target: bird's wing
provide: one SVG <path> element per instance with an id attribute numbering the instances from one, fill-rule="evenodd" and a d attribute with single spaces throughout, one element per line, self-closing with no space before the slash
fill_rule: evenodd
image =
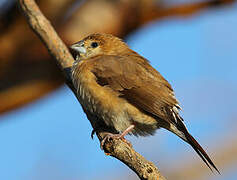
<path id="1" fill-rule="evenodd" d="M 171 123 L 177 123 L 176 115 L 179 108 L 178 102 L 174 96 L 173 90 L 169 83 L 161 76 L 159 72 L 152 67 L 147 60 L 138 55 L 136 56 L 99 56 L 93 59 L 93 69 L 92 71 L 97 78 L 97 82 L 102 86 L 107 86 L 120 94 L 120 97 L 125 99 L 139 109 Z M 175 107 L 176 112 L 173 112 Z"/>

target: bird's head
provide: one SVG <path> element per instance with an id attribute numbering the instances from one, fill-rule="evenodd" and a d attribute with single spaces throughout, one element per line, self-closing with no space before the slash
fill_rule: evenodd
<path id="1" fill-rule="evenodd" d="M 76 54 L 76 60 L 83 60 L 95 57 L 95 56 L 104 55 L 113 55 L 124 54 L 128 52 L 129 48 L 126 43 L 125 43 L 120 39 L 112 35 L 108 34 L 92 34 L 86 37 L 82 40 L 72 45 L 71 48 Z"/>

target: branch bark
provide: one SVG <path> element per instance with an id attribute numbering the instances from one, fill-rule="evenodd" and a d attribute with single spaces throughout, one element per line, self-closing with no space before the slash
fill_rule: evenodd
<path id="1" fill-rule="evenodd" d="M 66 70 L 71 67 L 74 61 L 74 60 L 67 48 L 61 40 L 56 33 L 48 20 L 44 16 L 36 4 L 34 0 L 19 0 L 19 4 L 23 12 L 27 19 L 29 24 L 32 29 L 39 37 L 45 45 L 47 47 L 48 51 L 57 62 L 61 70 L 63 71 L 67 81 L 68 86 L 73 90 L 70 79 L 67 77 L 70 77 L 70 72 Z M 105 153 L 114 157 L 121 161 L 125 164 L 137 174 L 141 180 L 166 180 L 160 173 L 157 167 L 153 163 L 148 161 L 142 156 L 133 149 L 131 145 L 119 139 L 115 139 L 110 141 L 105 142 Z M 102 132 L 97 135 L 100 141 L 104 137 L 104 133 Z"/>

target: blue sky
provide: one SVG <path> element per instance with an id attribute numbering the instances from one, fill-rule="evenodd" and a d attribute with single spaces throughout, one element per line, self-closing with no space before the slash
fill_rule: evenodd
<path id="1" fill-rule="evenodd" d="M 186 19 L 179 19 L 165 20 L 150 24 L 134 33 L 126 39 L 131 48 L 150 60 L 151 64 L 172 84 L 183 109 L 182 115 L 191 133 L 209 153 L 215 159 L 215 148 L 218 144 L 218 139 L 224 139 L 227 132 L 235 132 L 237 112 L 236 113 L 237 91 L 237 59 L 236 43 L 237 39 L 237 12 L 235 7 L 209 11 Z M 92 129 L 77 100 L 67 87 L 63 86 L 58 90 L 39 100 L 19 110 L 1 116 L 0 127 L 0 173 L 0 179 L 15 180 L 35 180 L 46 179 L 68 180 L 83 179 L 87 180 L 97 178 L 110 179 L 114 176 L 118 179 L 123 176 L 136 177 L 130 170 L 118 161 L 106 156 L 99 148 L 98 139 L 91 140 L 90 135 Z M 166 172 L 175 167 L 176 163 L 186 157 L 200 161 L 195 152 L 184 142 L 167 131 L 159 130 L 154 137 L 138 138 L 128 137 L 138 151 L 150 160 L 158 164 L 160 169 Z M 224 174 L 220 177 L 213 177 L 208 179 L 229 180 L 237 178 L 236 165 L 228 171 L 221 170 Z M 220 163 L 216 166 L 222 167 Z"/>

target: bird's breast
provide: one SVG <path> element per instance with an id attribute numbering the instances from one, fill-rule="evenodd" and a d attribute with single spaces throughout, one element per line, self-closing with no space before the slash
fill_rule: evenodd
<path id="1" fill-rule="evenodd" d="M 104 121 L 108 126 L 112 126 L 119 131 L 127 128 L 130 124 L 129 118 L 125 108 L 126 101 L 125 101 L 117 96 L 119 95 L 108 87 L 99 85 L 96 80 L 95 76 L 88 68 L 85 72 L 83 69 L 78 70 L 78 69 L 73 71 L 73 83 L 77 91 L 76 93 L 79 101 L 83 107 L 85 109 L 94 115 L 95 115 Z"/>
<path id="2" fill-rule="evenodd" d="M 101 111 L 103 109 L 100 109 L 100 99 L 94 95 L 93 91 L 96 91 L 96 89 L 93 89 L 92 85 L 82 81 L 79 81 L 77 84 L 77 97 L 79 101 L 84 108 L 92 113 L 97 113 Z"/>

